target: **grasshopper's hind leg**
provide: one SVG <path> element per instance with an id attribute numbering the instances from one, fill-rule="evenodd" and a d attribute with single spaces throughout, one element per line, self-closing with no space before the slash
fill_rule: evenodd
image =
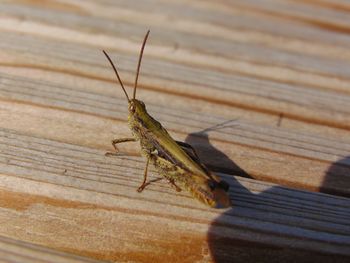
<path id="1" fill-rule="evenodd" d="M 132 137 L 133 138 L 124 138 L 116 139 L 112 140 L 112 144 L 115 150 L 114 152 L 106 152 L 105 155 L 108 156 L 114 155 L 118 155 L 119 150 L 118 149 L 116 145 L 116 144 L 126 142 L 132 142 L 136 141 L 136 139 Z"/>

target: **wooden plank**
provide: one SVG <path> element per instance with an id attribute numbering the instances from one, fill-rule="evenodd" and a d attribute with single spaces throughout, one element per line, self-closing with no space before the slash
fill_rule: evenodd
<path id="1" fill-rule="evenodd" d="M 300 188 L 346 196 L 350 195 L 349 78 L 350 51 L 348 2 L 340 0 L 277 1 L 273 0 L 224 1 L 146 0 L 137 2 L 121 0 L 84 1 L 74 0 L 44 1 L 19 0 L 0 2 L 0 244 L 14 250 L 0 250 L 0 261 L 18 249 L 15 261 L 29 259 L 31 252 L 14 239 L 41 245 L 57 250 L 105 260 L 154 262 L 159 261 L 180 262 L 179 250 L 184 253 L 181 262 L 249 262 L 258 258 L 266 262 L 302 262 L 309 259 L 320 262 L 347 262 L 349 258 L 349 199 L 340 197 L 296 190 Z M 103 157 L 104 151 L 111 149 L 110 140 L 131 134 L 125 122 L 127 113 L 126 101 L 101 50 L 108 50 L 116 62 L 127 88 L 131 92 L 140 44 L 146 29 L 145 22 L 152 32 L 147 44 L 139 83 L 138 98 L 144 100 L 150 113 L 164 125 L 175 138 L 192 144 L 199 153 L 201 160 L 231 184 L 230 196 L 235 206 L 226 210 L 213 210 L 202 206 L 185 193 L 178 193 L 162 182 L 153 184 L 142 195 L 134 191 L 140 183 L 144 164 L 137 144 L 121 145 L 120 150 L 126 154 L 116 159 Z M 33 257 L 46 253 L 39 249 Z M 47 250 L 48 259 L 53 253 Z"/>
<path id="2" fill-rule="evenodd" d="M 124 156 L 112 158 L 105 157 L 102 151 L 75 145 L 22 135 L 12 131 L 2 129 L 0 133 L 1 142 L 0 146 L 1 162 L 0 234 L 62 250 L 107 260 L 169 260 L 173 262 L 192 262 L 196 260 L 213 260 L 224 255 L 226 260 L 232 260 L 239 249 L 243 249 L 238 242 L 264 245 L 269 253 L 284 248 L 295 257 L 308 253 L 299 250 L 313 251 L 311 255 L 317 256 L 319 252 L 349 256 L 349 230 L 350 204 L 348 199 L 321 194 L 293 190 L 272 184 L 221 174 L 231 185 L 230 196 L 234 203 L 234 207 L 224 211 L 205 207 L 183 192 L 178 193 L 164 182 L 153 183 L 147 190 L 140 194 L 135 190 L 140 182 L 144 161 L 137 157 Z M 182 251 L 183 258 L 178 257 L 178 250 Z M 265 249 L 258 249 L 262 254 Z"/>
<path id="3" fill-rule="evenodd" d="M 296 132 L 273 126 L 261 125 L 242 120 L 235 116 L 233 121 L 220 115 L 221 108 L 216 114 L 211 109 L 205 114 L 185 110 L 186 105 L 194 104 L 190 99 L 181 98 L 178 107 L 159 105 L 158 99 L 166 103 L 175 99 L 168 97 L 161 99 L 158 94 L 149 94 L 146 98 L 153 97 L 153 103 L 146 101 L 149 110 L 176 138 L 184 140 L 193 145 L 198 151 L 203 161 L 216 171 L 223 171 L 306 189 L 349 195 L 349 163 L 350 143 L 347 139 L 341 140 Z M 109 143 L 117 135 L 126 136 L 130 133 L 125 122 L 126 110 L 125 98 L 115 98 L 102 92 L 97 93 L 84 90 L 74 90 L 62 86 L 53 85 L 48 82 L 38 82 L 30 79 L 1 74 L 0 97 L 6 100 L 1 105 L 3 122 L 2 127 L 8 127 L 20 131 L 31 125 L 29 133 L 72 143 L 77 143 L 101 149 L 107 149 L 111 147 Z M 137 145 L 120 148 L 136 156 L 139 150 Z M 96 82 L 97 87 L 107 86 L 118 96 L 124 96 L 112 86 L 103 82 Z M 207 132 L 202 132 L 209 128 L 228 121 L 226 127 Z M 13 100 L 21 102 L 14 105 Z M 63 109 L 68 113 L 59 113 Z M 141 89 L 139 95 L 144 96 Z M 28 103 L 33 105 L 23 105 Z"/>
<path id="4" fill-rule="evenodd" d="M 174 78 L 177 92 L 186 92 L 193 96 L 193 86 L 186 88 L 182 87 L 180 81 L 194 81 L 193 77 L 186 78 L 191 72 L 195 75 L 202 75 L 201 79 L 195 79 L 194 85 L 201 89 L 201 94 L 207 99 L 212 97 L 223 102 L 247 107 L 251 107 L 253 100 L 258 100 L 254 103 L 260 110 L 271 111 L 275 113 L 281 112 L 294 118 L 309 118 L 306 120 L 342 127 L 348 123 L 343 117 L 335 123 L 329 121 L 335 119 L 344 109 L 341 98 L 336 99 L 340 104 L 336 111 L 337 103 L 324 102 L 324 97 L 331 97 L 336 94 L 322 92 L 318 94 L 309 91 L 305 100 L 299 96 L 300 89 L 305 90 L 310 87 L 318 89 L 337 89 L 347 93 L 349 60 L 345 59 L 349 51 L 341 50 L 342 59 L 324 59 L 319 55 L 309 56 L 302 52 L 285 52 L 279 53 L 279 48 L 271 48 L 234 42 L 221 39 L 215 39 L 215 46 L 208 37 L 198 36 L 191 36 L 185 33 L 175 32 L 170 36 L 155 28 L 155 48 L 150 40 L 148 48 L 148 55 L 179 61 L 183 63 L 201 65 L 208 67 L 209 61 L 211 71 L 214 66 L 219 69 L 231 71 L 250 76 L 258 76 L 259 80 L 247 79 L 230 74 L 226 75 L 222 72 L 210 73 L 204 69 L 195 71 L 185 68 L 177 74 L 172 65 L 171 72 L 167 73 L 166 69 L 170 67 L 163 64 L 161 72 L 158 67 L 151 67 L 152 61 L 145 63 L 144 75 L 150 74 L 154 76 L 155 72 L 161 74 L 156 78 Z M 143 30 L 139 27 L 121 24 L 128 29 L 129 36 L 103 28 L 104 20 L 77 15 L 76 24 L 71 21 L 72 17 L 60 12 L 61 19 L 67 23 L 67 30 L 63 32 L 67 39 L 75 34 L 77 41 L 88 41 L 91 45 L 126 49 L 130 52 L 135 52 L 138 46 L 134 40 L 136 34 L 140 35 Z M 22 16 L 39 16 L 39 21 L 35 25 L 30 24 L 22 29 L 18 25 L 18 19 L 12 18 L 4 20 L 4 29 L 15 31 L 27 30 L 31 26 L 42 35 L 48 37 L 58 27 L 50 26 L 53 22 L 47 21 L 53 16 L 47 16 L 45 12 L 31 12 L 33 9 L 21 7 L 14 10 L 18 12 L 23 11 Z M 66 50 L 67 57 L 61 53 L 60 57 L 70 58 L 80 56 L 90 64 L 102 59 L 100 55 L 92 56 L 94 50 L 86 51 L 90 56 L 79 54 L 84 51 L 79 47 L 70 46 L 62 44 L 61 48 Z M 53 47 L 43 50 L 39 39 L 17 39 L 6 32 L 8 40 L 18 53 L 21 48 L 13 46 L 22 41 L 31 41 L 33 46 L 40 46 L 40 52 L 43 56 L 53 56 L 52 52 L 57 52 Z M 96 39 L 96 35 L 85 33 L 84 28 L 93 19 L 96 30 L 103 36 Z M 314 101 L 313 96 L 317 96 L 320 101 L 310 106 L 322 112 L 322 114 L 311 113 L 304 103 Z M 81 65 L 70 68 L 68 64 L 65 71 L 69 71 L 91 76 L 94 74 L 84 72 Z M 211 92 L 205 88 L 208 84 L 212 88 L 224 88 L 229 89 L 231 93 L 217 92 Z M 55 65 L 48 65 L 49 61 L 40 61 L 36 53 L 37 63 L 36 67 L 51 68 Z M 245 58 L 234 57 L 230 56 L 236 50 L 240 54 L 244 54 Z M 168 90 L 175 90 L 168 84 L 156 88 Z M 182 47 L 176 52 L 171 52 L 171 58 L 169 54 L 175 44 Z M 285 83 L 281 86 L 270 83 L 268 79 Z M 196 50 L 208 50 L 205 54 L 198 56 Z M 255 62 L 246 57 L 250 54 L 259 60 Z M 266 98 L 262 94 L 274 94 L 278 97 Z M 8 11 L 7 16 L 15 11 L 4 6 L 4 10 Z M 14 63 L 13 59 L 6 58 L 3 63 Z M 323 112 L 325 103 L 331 112 Z M 154 87 L 154 82 L 150 83 L 146 81 L 145 85 Z M 26 63 L 17 56 L 17 63 Z M 107 76 L 103 73 L 93 71 L 100 76 Z M 250 89 L 253 94 L 244 94 L 243 89 L 246 93 Z M 164 47 L 159 46 L 161 40 L 162 45 L 170 43 Z M 123 56 L 120 61 L 123 70 Z M 27 17 L 35 21 L 36 17 Z M 132 38 L 131 42 L 125 40 Z M 57 66 L 60 61 L 55 61 Z M 289 86 L 288 82 L 295 85 Z M 274 92 L 277 87 L 279 92 Z M 224 59 L 229 56 L 230 60 Z M 211 75 L 210 79 L 205 77 Z M 35 52 L 32 47 L 31 52 Z M 26 62 L 30 58 L 26 57 Z"/>
<path id="5" fill-rule="evenodd" d="M 61 252 L 54 250 L 49 249 L 44 247 L 5 237 L 0 236 L 0 261 L 3 262 L 23 263 L 24 262 L 30 263 L 31 262 L 35 263 L 40 262 L 51 262 L 78 263 L 84 263 L 82 262 L 92 263 L 103 262 L 87 258 L 82 257 L 75 255 Z"/>

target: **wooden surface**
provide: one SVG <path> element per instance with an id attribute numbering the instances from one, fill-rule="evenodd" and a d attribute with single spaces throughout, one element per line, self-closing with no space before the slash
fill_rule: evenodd
<path id="1" fill-rule="evenodd" d="M 73 254 L 100 260 L 142 262 L 245 262 L 258 259 L 262 262 L 305 262 L 311 260 L 322 262 L 346 262 L 350 256 L 350 19 L 350 4 L 341 0 L 279 1 L 275 0 L 253 1 L 165 1 L 159 0 L 133 1 L 77 1 L 33 1 L 0 1 L 0 260 L 12 262 L 34 261 L 42 254 L 42 261 L 82 260 Z M 145 50 L 137 96 L 146 103 L 148 111 L 165 126 L 174 138 L 188 142 L 195 147 L 204 163 L 230 183 L 230 196 L 234 205 L 228 210 L 208 209 L 184 192 L 178 193 L 163 181 L 152 184 L 141 195 L 135 191 L 142 181 L 144 161 L 139 155 L 138 143 L 123 144 L 119 148 L 125 154 L 119 157 L 105 157 L 104 153 L 112 149 L 110 140 L 130 135 L 127 124 L 127 103 L 110 67 L 100 50 L 105 49 L 112 55 L 130 94 L 142 38 L 148 28 L 152 31 Z M 154 179 L 158 176 L 150 169 Z"/>
<path id="2" fill-rule="evenodd" d="M 91 263 L 102 262 L 70 254 L 59 252 L 58 251 L 20 241 L 4 237 L 0 237 L 0 262 L 31 262 L 36 263 L 40 262 L 75 263 Z"/>

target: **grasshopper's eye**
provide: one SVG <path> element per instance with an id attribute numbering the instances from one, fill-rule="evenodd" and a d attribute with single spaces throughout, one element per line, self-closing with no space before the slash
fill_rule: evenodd
<path id="1" fill-rule="evenodd" d="M 135 105 L 134 104 L 130 104 L 129 109 L 130 112 L 135 112 Z"/>

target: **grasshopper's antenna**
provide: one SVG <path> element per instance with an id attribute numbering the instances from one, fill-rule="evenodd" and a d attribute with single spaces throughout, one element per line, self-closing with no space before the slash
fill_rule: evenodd
<path id="1" fill-rule="evenodd" d="M 150 30 L 148 30 L 144 38 L 144 39 L 141 49 L 139 57 L 138 65 L 136 75 L 134 88 L 133 95 L 133 99 L 135 99 L 136 93 L 136 91 L 138 79 L 141 63 L 142 58 L 144 49 L 148 36 L 150 32 Z"/>
<path id="2" fill-rule="evenodd" d="M 121 79 L 119 75 L 117 70 L 108 54 L 107 55 L 106 51 L 103 50 L 104 55 L 106 56 L 111 65 L 114 70 L 115 73 L 122 88 L 127 98 L 128 102 L 130 102 L 129 96 L 128 95 L 125 89 Z"/>

